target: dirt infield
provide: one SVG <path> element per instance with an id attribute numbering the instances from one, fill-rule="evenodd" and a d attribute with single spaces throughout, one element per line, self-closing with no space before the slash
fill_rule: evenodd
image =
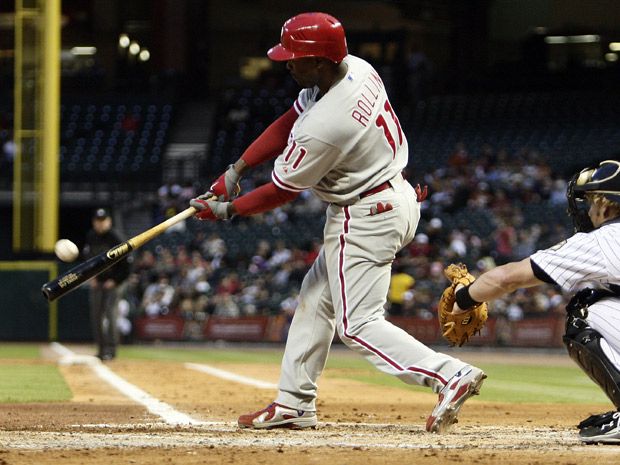
<path id="1" fill-rule="evenodd" d="M 172 463 L 205 464 L 235 463 L 308 464 L 413 463 L 427 465 L 453 462 L 484 464 L 580 464 L 600 460 L 606 464 L 620 463 L 620 446 L 584 446 L 577 440 L 574 425 L 582 417 L 607 409 L 609 405 L 531 404 L 509 404 L 485 402 L 484 396 L 468 401 L 461 412 L 460 421 L 449 435 L 434 435 L 424 432 L 424 421 L 436 400 L 436 395 L 382 386 L 374 386 L 341 378 L 335 369 L 328 370 L 321 381 L 319 407 L 320 425 L 315 431 L 250 431 L 237 429 L 233 422 L 239 414 L 262 407 L 272 400 L 275 391 L 232 382 L 188 369 L 181 363 L 119 360 L 105 364 L 110 370 L 149 394 L 200 421 L 194 425 L 171 425 L 102 382 L 88 365 L 62 365 L 61 370 L 74 394 L 72 401 L 48 404 L 0 404 L 0 464 L 107 464 L 113 463 L 166 464 Z M 275 383 L 279 369 L 271 365 L 218 365 L 220 369 Z M 494 357 L 490 353 L 478 357 Z"/>

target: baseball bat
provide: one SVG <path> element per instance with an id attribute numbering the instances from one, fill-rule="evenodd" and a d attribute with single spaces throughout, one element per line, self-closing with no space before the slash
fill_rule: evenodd
<path id="1" fill-rule="evenodd" d="M 145 231 L 80 264 L 75 266 L 53 280 L 46 283 L 42 286 L 41 290 L 46 299 L 50 302 L 68 293 L 78 287 L 89 279 L 99 274 L 129 255 L 132 251 L 142 246 L 162 233 L 170 227 L 194 215 L 197 211 L 194 207 L 190 207 L 176 215 Z"/>

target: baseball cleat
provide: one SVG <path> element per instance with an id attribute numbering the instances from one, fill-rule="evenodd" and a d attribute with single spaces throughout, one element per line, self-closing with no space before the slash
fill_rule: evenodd
<path id="1" fill-rule="evenodd" d="M 300 429 L 317 427 L 317 416 L 315 412 L 294 409 L 275 403 L 273 403 L 264 409 L 253 413 L 240 416 L 238 420 L 238 427 L 243 428 L 264 429 L 279 428 Z"/>
<path id="2" fill-rule="evenodd" d="M 589 425 L 580 428 L 579 437 L 581 441 L 587 444 L 605 443 L 610 444 L 620 444 L 620 411 L 612 411 L 602 415 L 590 417 L 588 420 L 592 420 Z M 594 421 L 592 417 L 598 417 Z M 580 425 L 584 424 L 586 422 L 582 422 Z"/>
<path id="3" fill-rule="evenodd" d="M 478 394 L 484 379 L 487 377 L 483 371 L 470 365 L 467 365 L 454 375 L 442 389 L 439 393 L 439 400 L 426 422 L 426 431 L 441 434 L 447 432 L 452 425 L 458 421 L 457 416 L 464 402 L 470 397 Z"/>

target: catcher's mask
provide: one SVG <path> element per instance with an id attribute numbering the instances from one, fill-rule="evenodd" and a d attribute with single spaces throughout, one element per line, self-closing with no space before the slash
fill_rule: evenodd
<path id="1" fill-rule="evenodd" d="M 620 161 L 614 160 L 606 160 L 601 162 L 598 166 L 585 168 L 573 176 L 567 186 L 568 214 L 572 219 L 574 226 L 576 232 L 588 232 L 595 229 L 588 215 L 587 210 L 586 194 L 600 194 L 609 200 L 614 202 L 620 204 Z"/>

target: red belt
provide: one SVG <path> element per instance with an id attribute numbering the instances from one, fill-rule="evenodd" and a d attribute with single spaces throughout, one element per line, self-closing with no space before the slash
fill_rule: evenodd
<path id="1" fill-rule="evenodd" d="M 360 194 L 359 198 L 364 198 L 375 194 L 387 189 L 391 187 L 391 183 L 388 181 L 386 181 Z"/>

